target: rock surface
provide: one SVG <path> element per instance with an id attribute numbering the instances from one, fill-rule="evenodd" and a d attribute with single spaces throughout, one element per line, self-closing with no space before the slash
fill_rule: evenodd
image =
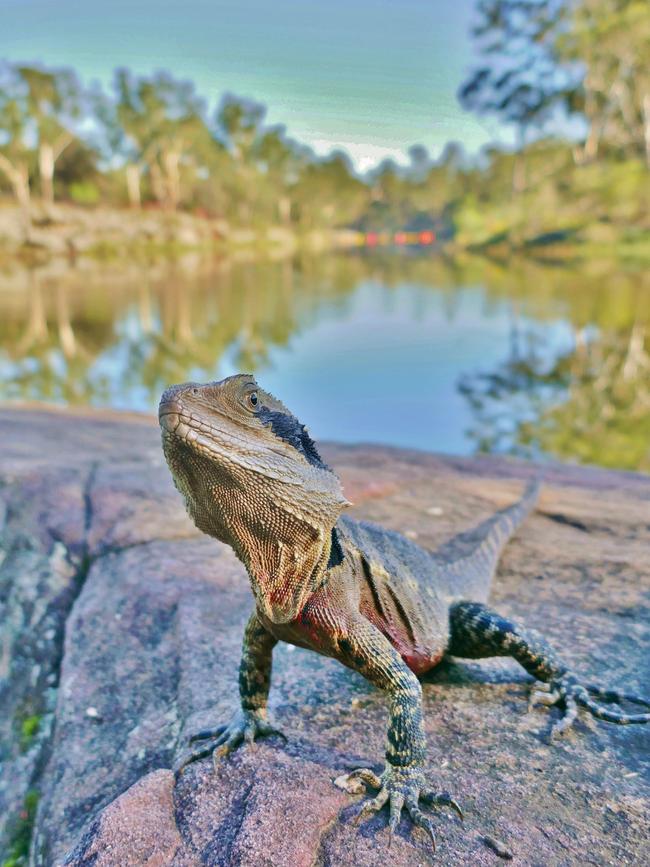
<path id="1" fill-rule="evenodd" d="M 1 851 L 15 857 L 30 843 L 31 865 L 186 867 L 202 865 L 417 865 L 440 864 L 494 865 L 511 856 L 517 865 L 647 864 L 650 811 L 649 727 L 627 728 L 582 722 L 564 741 L 550 747 L 545 738 L 554 710 L 526 712 L 528 677 L 511 661 L 448 662 L 426 680 L 424 692 L 431 783 L 454 793 L 466 810 L 465 826 L 444 812 L 435 817 L 439 849 L 434 857 L 424 838 L 403 819 L 389 854 L 383 813 L 355 828 L 356 801 L 333 785 L 334 776 L 359 763 L 381 766 L 386 724 L 385 697 L 334 661 L 283 645 L 276 650 L 270 714 L 290 738 L 288 745 L 271 738 L 222 762 L 216 775 L 209 760 L 191 765 L 177 783 L 169 770 L 195 728 L 226 719 L 237 703 L 236 675 L 242 629 L 252 603 L 245 573 L 229 549 L 197 533 L 187 518 L 162 459 L 156 425 L 147 417 L 6 408 L 0 412 L 0 522 L 2 526 L 0 626 Z M 631 474 L 548 466 L 541 505 L 506 550 L 492 597 L 498 609 L 538 627 L 589 678 L 650 693 L 649 629 L 650 591 L 650 478 Z M 340 475 L 357 514 L 404 531 L 433 548 L 513 499 L 532 466 L 496 458 L 455 459 L 373 446 L 323 448 Z"/>

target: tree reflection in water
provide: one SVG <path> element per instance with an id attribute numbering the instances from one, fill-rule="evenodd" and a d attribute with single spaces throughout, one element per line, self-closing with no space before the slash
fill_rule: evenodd
<path id="1" fill-rule="evenodd" d="M 469 440 L 476 450 L 558 457 L 627 468 L 650 469 L 650 277 L 641 269 L 615 262 L 591 262 L 581 265 L 546 264 L 516 259 L 501 263 L 482 258 L 347 254 L 260 263 L 207 260 L 193 256 L 169 262 L 113 264 L 82 263 L 74 268 L 57 262 L 29 270 L 17 265 L 3 273 L 0 295 L 0 398 L 153 409 L 160 393 L 170 382 L 217 377 L 236 369 L 254 371 L 273 365 L 273 353 L 332 315 L 344 321 L 358 292 L 374 287 L 378 304 L 394 304 L 399 287 L 418 287 L 410 315 L 418 317 L 429 302 L 443 305 L 450 329 L 458 327 L 461 342 L 464 335 L 456 313 L 461 288 L 474 287 L 481 293 L 481 314 L 487 319 L 505 304 L 509 312 L 511 338 L 499 364 L 484 369 L 469 362 L 457 385 L 473 412 Z M 569 338 L 560 346 L 553 342 L 560 322 Z"/>

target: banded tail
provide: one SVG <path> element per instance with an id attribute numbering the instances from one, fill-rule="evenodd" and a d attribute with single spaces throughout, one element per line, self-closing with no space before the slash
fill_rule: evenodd
<path id="1" fill-rule="evenodd" d="M 445 549 L 452 548 L 451 557 L 447 552 L 446 557 L 449 561 L 446 568 L 454 573 L 454 585 L 463 598 L 479 601 L 484 601 L 487 597 L 493 575 L 503 548 L 527 516 L 534 508 L 537 502 L 541 485 L 539 478 L 528 483 L 521 498 L 513 504 L 501 510 L 471 530 L 461 534 L 444 546 L 436 555 L 445 554 Z M 463 542 L 464 553 L 460 555 L 454 555 L 453 549 L 458 542 Z"/>

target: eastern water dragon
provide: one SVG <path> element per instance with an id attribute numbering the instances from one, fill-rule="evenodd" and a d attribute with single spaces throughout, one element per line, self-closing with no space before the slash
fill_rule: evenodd
<path id="1" fill-rule="evenodd" d="M 389 832 L 393 834 L 403 810 L 435 840 L 432 824 L 420 805 L 460 808 L 450 794 L 433 790 L 424 778 L 425 743 L 420 676 L 438 664 L 445 655 L 470 658 L 513 656 L 540 684 L 535 696 L 540 703 L 560 706 L 565 713 L 552 727 L 553 736 L 567 731 L 582 708 L 598 719 L 621 724 L 650 722 L 650 713 L 629 714 L 609 705 L 626 701 L 650 708 L 650 701 L 583 683 L 537 633 L 496 613 L 486 603 L 501 549 L 536 502 L 539 485 L 531 482 L 519 502 L 498 512 L 478 527 L 473 551 L 453 560 L 427 551 L 400 534 L 341 515 L 348 505 L 337 476 L 324 462 L 306 429 L 281 402 L 260 388 L 251 375 L 236 375 L 219 382 L 178 384 L 166 390 L 160 402 L 159 414 L 165 458 L 192 519 L 200 530 L 231 546 L 248 571 L 256 605 L 245 629 L 239 676 L 241 707 L 230 722 L 196 733 L 190 740 L 203 742 L 181 765 L 213 753 L 215 758 L 227 754 L 242 742 L 278 732 L 266 719 L 273 649 L 279 640 L 332 657 L 358 672 L 388 695 L 390 716 L 383 774 L 363 767 L 337 780 L 352 793 L 367 786 L 378 791 L 361 806 L 360 818 L 389 805 Z"/>

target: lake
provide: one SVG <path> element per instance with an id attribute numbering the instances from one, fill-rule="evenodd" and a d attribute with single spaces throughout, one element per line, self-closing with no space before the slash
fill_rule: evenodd
<path id="1" fill-rule="evenodd" d="M 319 439 L 380 442 L 448 453 L 496 452 L 561 459 L 635 469 L 650 469 L 650 341 L 650 279 L 646 269 L 610 261 L 571 265 L 517 259 L 502 263 L 479 257 L 450 260 L 436 252 L 415 253 L 341 253 L 281 262 L 234 262 L 189 256 L 173 261 L 69 264 L 55 261 L 36 268 L 8 264 L 0 274 L 0 401 L 41 401 L 154 411 L 161 392 L 172 382 L 221 378 L 236 372 L 255 372 L 260 385 L 282 399 Z"/>

